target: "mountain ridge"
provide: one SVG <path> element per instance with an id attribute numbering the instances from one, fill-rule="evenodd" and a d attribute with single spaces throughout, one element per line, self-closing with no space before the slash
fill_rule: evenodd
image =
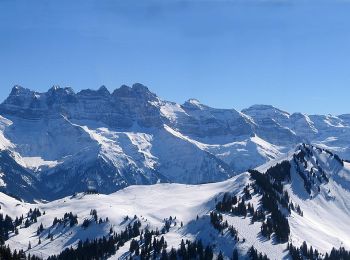
<path id="1" fill-rule="evenodd" d="M 78 91 L 74 91 L 72 87 L 62 87 L 58 85 L 54 85 L 46 91 L 42 92 L 33 90 L 23 87 L 20 85 L 14 85 L 10 91 L 9 96 L 1 102 L 4 103 L 8 97 L 13 96 L 20 94 L 29 98 L 35 97 L 35 95 L 40 96 L 52 93 L 59 93 L 69 95 L 83 95 L 87 94 L 94 95 L 98 94 L 103 95 L 117 95 L 121 93 L 126 93 L 135 90 L 140 93 L 149 93 L 150 95 L 157 96 L 149 88 L 141 83 L 135 83 L 130 86 L 124 84 L 116 88 L 111 92 L 105 85 L 101 85 L 98 89 L 93 89 L 89 88 L 85 89 L 82 89 Z M 290 116 L 294 114 L 302 114 L 310 116 L 320 116 L 318 115 L 341 117 L 347 119 L 350 115 L 348 112 L 341 114 L 333 115 L 335 114 L 317 114 L 313 113 L 309 114 L 296 111 L 291 113 L 281 109 L 276 106 L 268 104 L 261 103 L 257 103 L 246 108 L 243 108 L 239 111 L 242 112 L 252 109 L 267 110 L 269 109 L 278 111 Z M 185 103 L 196 103 L 204 106 L 210 108 L 214 108 L 201 102 L 197 98 L 193 97 L 185 101 L 180 105 L 185 105 Z M 235 108 L 218 108 L 216 109 L 228 110 Z"/>
<path id="2" fill-rule="evenodd" d="M 346 159 L 350 158 L 350 121 L 347 116 L 309 115 L 298 113 L 291 114 L 269 105 L 255 105 L 241 111 L 233 109 L 218 109 L 207 106 L 192 98 L 183 104 L 162 100 L 145 86 L 136 82 L 132 87 L 124 85 L 111 92 L 103 86 L 96 90 L 82 90 L 76 93 L 70 88 L 52 87 L 47 92 L 39 93 L 15 85 L 9 96 L 0 106 L 0 127 L 1 149 L 11 155 L 16 163 L 36 179 L 36 190 L 51 190 L 44 199 L 53 199 L 84 191 L 89 180 L 95 181 L 100 192 L 110 193 L 130 185 L 141 184 L 153 184 L 159 182 L 172 182 L 192 184 L 221 181 L 277 158 L 292 149 L 299 143 L 306 142 L 332 151 Z M 4 185 L 0 188 L 5 191 L 12 187 Z"/>

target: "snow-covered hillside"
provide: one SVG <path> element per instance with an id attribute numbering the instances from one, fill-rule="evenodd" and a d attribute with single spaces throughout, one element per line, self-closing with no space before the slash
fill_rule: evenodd
<path id="1" fill-rule="evenodd" d="M 255 209 L 255 213 L 260 210 L 266 214 L 266 221 L 270 218 L 269 211 L 264 208 L 263 197 L 268 191 L 256 183 L 251 173 L 246 172 L 222 182 L 197 185 L 175 184 L 163 184 L 131 186 L 109 195 L 99 194 L 85 194 L 81 193 L 50 202 L 31 204 L 18 201 L 4 194 L 0 194 L 1 213 L 10 215 L 13 219 L 17 216 L 25 215 L 23 222 L 18 228 L 18 234 L 10 233 L 10 238 L 6 243 L 13 249 L 22 249 L 29 253 L 45 258 L 53 254 L 58 254 L 64 249 L 71 246 L 76 247 L 79 240 L 92 239 L 96 237 L 110 236 L 112 232 L 120 233 L 129 225 L 140 219 L 142 229 L 163 231 L 168 222 L 168 231 L 155 236 L 159 239 L 163 235 L 168 244 L 167 250 L 180 247 L 181 240 L 202 241 L 204 245 L 212 245 L 216 256 L 220 251 L 229 259 L 236 248 L 240 256 L 245 256 L 252 246 L 271 259 L 287 259 L 291 257 L 287 249 L 287 242 L 300 247 L 304 241 L 322 254 L 329 253 L 333 247 L 350 249 L 350 188 L 349 184 L 350 165 L 331 152 L 312 146 L 303 144 L 287 154 L 256 169 L 264 176 L 274 176 L 275 180 L 282 180 L 283 192 L 288 192 L 289 213 L 282 200 L 276 204 L 288 221 L 290 232 L 287 241 L 279 241 L 274 231 L 270 239 L 262 234 L 261 228 L 264 221 L 258 219 L 254 221 L 248 203 Z M 217 206 L 219 202 L 224 201 L 227 194 L 238 197 L 238 203 L 245 203 L 248 212 L 243 215 L 222 210 Z M 125 259 L 131 254 L 129 253 L 131 238 L 112 255 L 110 259 Z M 65 221 L 53 224 L 54 218 L 63 219 L 65 213 L 71 213 L 77 216 L 78 223 L 71 226 Z M 30 209 L 38 208 L 41 213 L 34 222 L 25 227 L 25 219 Z M 212 211 L 223 214 L 222 231 L 218 231 L 213 224 L 211 215 Z M 95 223 L 91 214 L 92 210 L 96 211 L 100 223 Z M 87 227 L 83 227 L 86 219 L 92 220 Z M 231 227 L 235 230 L 237 238 L 233 238 Z M 41 223 L 44 229 L 37 233 Z M 32 247 L 28 251 L 29 241 Z M 284 164 L 291 167 L 280 167 Z M 226 219 L 228 227 L 224 226 Z M 293 204 L 292 211 L 289 207 Z"/>

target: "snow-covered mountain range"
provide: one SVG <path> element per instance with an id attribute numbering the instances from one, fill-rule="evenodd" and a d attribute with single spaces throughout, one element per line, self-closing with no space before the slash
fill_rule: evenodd
<path id="1" fill-rule="evenodd" d="M 350 158 L 350 115 L 333 116 L 329 115 L 309 115 L 298 113 L 291 114 L 271 106 L 256 105 L 243 110 L 211 108 L 194 99 L 190 99 L 182 105 L 161 99 L 142 84 L 135 84 L 131 87 L 122 86 L 111 93 L 104 86 L 97 90 L 83 90 L 77 93 L 70 88 L 53 87 L 45 93 L 39 93 L 16 85 L 8 97 L 0 106 L 0 167 L 1 171 L 0 180 L 1 190 L 29 201 L 36 199 L 52 200 L 87 190 L 87 182 L 94 182 L 99 191 L 106 194 L 114 192 L 130 185 L 165 183 L 197 184 L 221 181 L 280 157 L 302 142 L 309 143 L 336 153 L 342 158 Z"/>
<path id="2" fill-rule="evenodd" d="M 256 105 L 243 110 L 211 108 L 192 98 L 182 105 L 160 99 L 141 84 L 135 84 L 131 87 L 123 86 L 110 93 L 104 86 L 97 90 L 84 90 L 76 93 L 70 88 L 54 87 L 42 94 L 17 86 L 13 88 L 9 96 L 0 106 L 0 258 L 21 259 L 24 254 L 52 260 L 67 259 L 209 259 L 350 259 L 350 161 L 350 115 L 333 116 L 292 114 L 268 105 Z M 3 242 L 11 248 L 14 256 L 2 246 Z"/>

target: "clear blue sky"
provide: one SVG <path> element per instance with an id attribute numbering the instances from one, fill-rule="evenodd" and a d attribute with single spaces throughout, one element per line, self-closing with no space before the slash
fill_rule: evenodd
<path id="1" fill-rule="evenodd" d="M 271 104 L 292 112 L 299 111 L 310 113 L 330 113 L 335 114 L 350 113 L 350 1 L 295 0 L 171 1 L 133 1 L 97 0 L 67 1 L 37 0 L 30 1 L 0 0 L 0 100 L 4 99 L 15 84 L 43 92 L 53 85 L 70 86 L 77 91 L 86 88 L 96 89 L 104 83 L 111 91 L 122 84 L 143 83 L 162 98 L 182 103 L 193 96 L 206 104 L 216 107 L 241 109 L 252 104 Z"/>

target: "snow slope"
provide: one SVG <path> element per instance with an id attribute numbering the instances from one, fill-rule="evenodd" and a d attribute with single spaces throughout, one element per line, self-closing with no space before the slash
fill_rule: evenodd
<path id="1" fill-rule="evenodd" d="M 90 195 L 79 194 L 73 197 L 68 197 L 44 204 L 31 204 L 19 202 L 1 193 L 2 208 L 1 212 L 11 215 L 13 217 L 28 213 L 29 208 L 37 208 L 47 213 L 43 216 L 39 217 L 37 223 L 32 225 L 28 228 L 23 228 L 19 229 L 19 235 L 11 237 L 8 243 L 11 248 L 20 248 L 27 249 L 29 239 L 33 246 L 37 243 L 38 238 L 36 235 L 37 228 L 42 222 L 45 228 L 51 226 L 52 222 L 55 217 L 60 218 L 67 212 L 72 212 L 78 215 L 79 225 L 85 218 L 89 218 L 90 209 L 96 209 L 99 217 L 105 218 L 108 217 L 110 221 L 107 225 L 98 226 L 98 224 L 90 230 L 85 230 L 80 226 L 68 230 L 64 230 L 56 235 L 54 241 L 46 241 L 41 244 L 33 247 L 30 253 L 38 252 L 44 256 L 51 254 L 58 253 L 65 247 L 76 244 L 80 239 L 84 239 L 88 237 L 101 236 L 107 234 L 111 225 L 116 232 L 124 229 L 124 217 L 137 215 L 142 221 L 143 226 L 147 225 L 160 228 L 164 225 L 163 219 L 172 216 L 176 216 L 178 221 L 183 221 L 185 225 L 193 220 L 198 215 L 202 216 L 208 213 L 214 206 L 216 197 L 226 191 L 239 189 L 242 184 L 247 180 L 247 175 L 245 174 L 228 181 L 210 184 L 196 185 L 170 184 L 159 184 L 143 186 L 132 186 L 109 195 L 98 194 Z M 179 241 L 173 241 L 175 247 Z M 174 230 L 175 235 L 181 230 Z M 177 237 L 181 237 L 180 233 Z"/>
<path id="2" fill-rule="evenodd" d="M 75 246 L 80 239 L 100 237 L 108 234 L 110 227 L 117 232 L 123 230 L 129 222 L 125 220 L 125 216 L 136 216 L 141 220 L 143 228 L 160 229 L 164 226 L 164 219 L 171 217 L 176 218 L 177 225 L 170 228 L 170 232 L 165 234 L 165 238 L 168 243 L 168 248 L 178 247 L 182 239 L 188 239 L 192 240 L 201 239 L 205 244 L 212 243 L 217 254 L 220 250 L 227 256 L 231 256 L 233 248 L 237 248 L 241 254 L 245 254 L 252 245 L 260 252 L 267 254 L 270 259 L 282 259 L 289 258 L 285 243 L 280 245 L 274 239 L 268 240 L 260 234 L 261 222 L 251 223 L 251 216 L 242 217 L 224 213 L 224 219 L 238 230 L 240 241 L 235 243 L 227 229 L 221 234 L 211 226 L 209 214 L 226 191 L 239 196 L 243 196 L 243 188 L 252 181 L 247 173 L 243 173 L 222 182 L 197 185 L 173 184 L 162 184 L 131 186 L 114 193 L 107 195 L 100 194 L 90 195 L 79 194 L 46 203 L 29 204 L 17 201 L 1 193 L 1 211 L 14 217 L 28 212 L 29 208 L 37 208 L 47 213 L 38 218 L 38 222 L 27 228 L 21 227 L 18 235 L 12 235 L 7 242 L 12 248 L 26 249 L 30 240 L 33 248 L 28 252 L 44 257 L 58 253 L 67 247 Z M 324 150 L 311 146 L 300 145 L 292 152 L 257 169 L 262 172 L 282 161 L 288 160 L 292 163 L 291 174 L 291 181 L 285 184 L 285 188 L 289 193 L 291 201 L 299 205 L 303 213 L 303 217 L 292 211 L 288 218 L 291 231 L 290 240 L 295 245 L 300 246 L 304 240 L 322 253 L 330 252 L 331 248 L 343 246 L 350 250 L 350 189 L 337 177 L 350 178 L 350 168 L 348 162 L 341 166 L 339 162 L 334 156 Z M 315 180 L 311 194 L 307 192 L 302 179 L 297 171 L 297 162 L 294 157 L 309 148 L 310 153 L 304 156 L 307 162 L 302 170 L 306 173 L 313 171 L 317 177 L 316 167 L 320 166 L 328 177 L 328 182 Z M 72 212 L 78 215 L 78 226 L 62 228 L 55 228 L 51 227 L 54 217 L 62 218 L 65 212 Z M 96 209 L 99 217 L 109 218 L 109 222 L 101 224 L 94 224 L 86 229 L 81 227 L 83 220 L 90 217 L 90 209 Z M 111 259 L 125 258 L 128 254 L 129 243 L 126 243 Z M 37 245 L 38 238 L 36 231 L 41 222 L 45 229 L 41 245 Z M 261 195 L 255 193 L 249 201 L 255 208 L 259 208 Z M 49 228 L 54 236 L 53 242 L 46 238 Z M 182 221 L 183 227 L 179 226 Z"/>

